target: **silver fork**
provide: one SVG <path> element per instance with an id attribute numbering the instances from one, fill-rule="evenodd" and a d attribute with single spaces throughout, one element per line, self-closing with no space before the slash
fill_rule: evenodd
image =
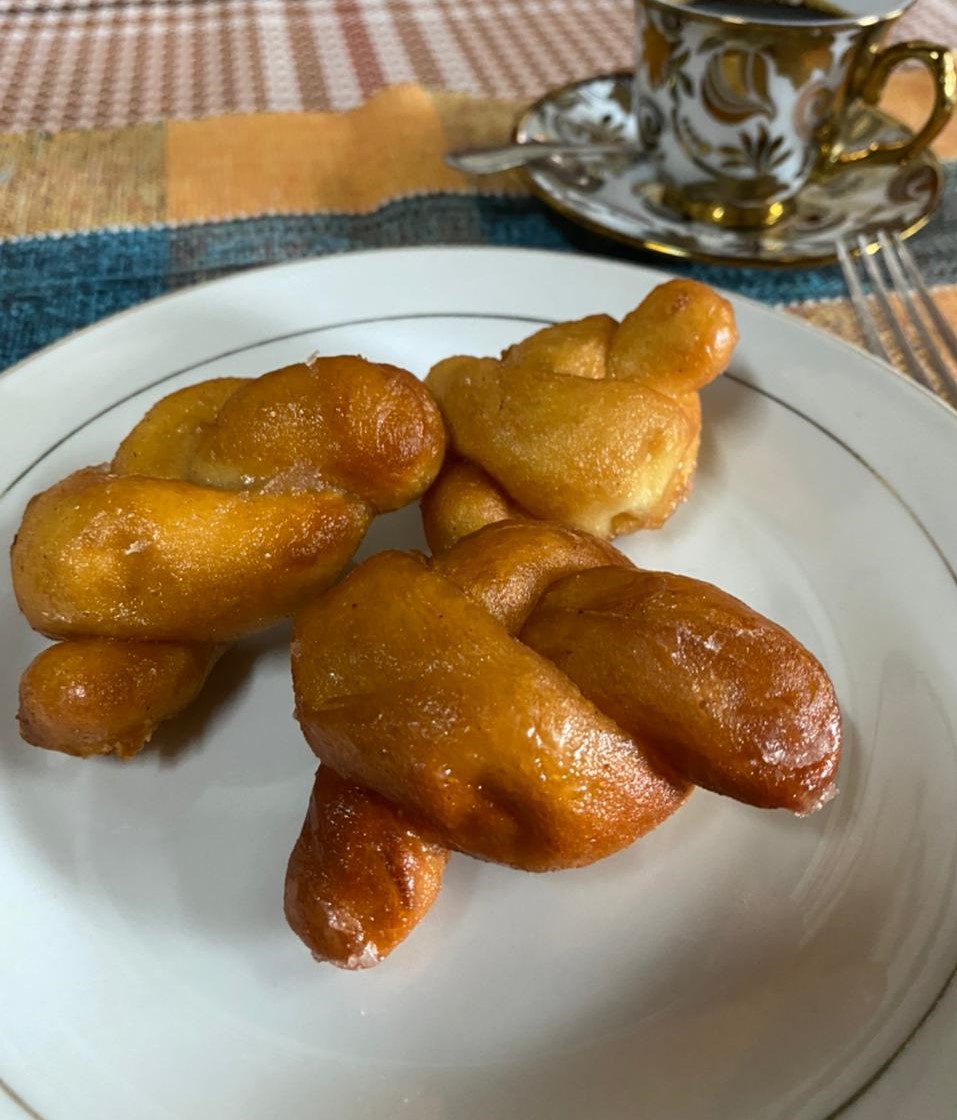
<path id="1" fill-rule="evenodd" d="M 877 236 L 881 252 L 872 254 L 863 235 L 859 235 L 856 242 L 858 258 L 871 285 L 881 316 L 891 331 L 908 371 L 914 379 L 957 406 L 957 337 L 933 300 L 924 282 L 913 254 L 897 234 L 879 230 Z M 854 309 L 868 349 L 889 363 L 893 363 L 880 337 L 877 319 L 867 301 L 847 242 L 839 241 L 837 245 L 838 256 Z M 885 264 L 891 289 L 900 299 L 900 311 L 896 313 L 877 258 Z M 913 327 L 928 361 L 925 366 L 907 334 L 908 325 Z M 948 356 L 955 365 L 948 364 Z M 939 380 L 935 383 L 934 372 Z"/>

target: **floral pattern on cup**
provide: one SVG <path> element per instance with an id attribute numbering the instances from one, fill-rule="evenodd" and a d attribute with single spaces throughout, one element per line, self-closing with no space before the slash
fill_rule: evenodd
<path id="1" fill-rule="evenodd" d="M 698 259 L 753 264 L 820 264 L 834 259 L 835 240 L 861 233 L 870 238 L 879 226 L 906 234 L 920 227 L 932 210 L 941 190 L 942 172 L 931 152 L 924 152 L 903 166 L 850 164 L 835 167 L 830 175 L 807 184 L 796 195 L 793 213 L 768 229 L 744 230 L 688 220 L 664 204 L 653 164 L 623 155 L 581 163 L 564 156 L 531 167 L 527 172 L 537 192 L 551 205 L 570 218 L 638 246 Z M 657 126 L 656 107 L 650 102 L 635 117 L 630 114 L 632 75 L 624 74 L 587 79 L 546 95 L 527 112 L 517 128 L 517 139 L 568 142 L 616 140 L 646 146 L 646 135 L 652 137 Z M 863 149 L 874 143 L 892 143 L 912 136 L 909 130 L 881 113 L 859 105 L 848 116 L 845 133 L 849 147 Z"/>
<path id="2" fill-rule="evenodd" d="M 852 58 L 870 33 L 858 27 L 770 29 L 761 25 L 722 25 L 692 10 L 685 12 L 656 0 L 637 0 L 637 59 L 634 109 L 639 118 L 662 120 L 653 151 L 662 181 L 691 198 L 757 208 L 790 200 L 808 179 L 820 155 L 823 129 L 848 80 Z"/>

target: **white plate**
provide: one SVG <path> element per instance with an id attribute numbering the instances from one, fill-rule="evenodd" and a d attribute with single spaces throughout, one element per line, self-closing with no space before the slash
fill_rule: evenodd
<path id="1" fill-rule="evenodd" d="M 740 346 L 731 373 L 705 392 L 705 436 L 695 494 L 662 531 L 623 542 L 636 561 L 711 579 L 792 629 L 831 670 L 847 719 L 841 797 L 809 820 L 760 811 L 699 791 L 674 818 L 629 850 L 586 870 L 538 877 L 455 857 L 434 912 L 384 966 L 358 975 L 316 965 L 283 923 L 282 874 L 308 798 L 314 761 L 293 721 L 284 634 L 274 634 L 233 651 L 202 700 L 132 763 L 69 760 L 19 743 L 13 718 L 18 673 L 42 643 L 18 617 L 6 573 L 0 583 L 0 1073 L 9 1087 L 0 1116 L 49 1120 L 216 1120 L 575 1118 L 822 1120 L 827 1116 L 953 1118 L 957 958 L 957 705 L 953 692 L 957 547 L 957 423 L 948 409 L 870 358 L 789 318 L 739 299 Z M 358 352 L 423 372 L 450 352 L 493 353 L 547 321 L 630 309 L 661 275 L 627 265 L 531 252 L 451 249 L 361 254 L 252 272 L 166 298 L 92 328 L 20 365 L 0 380 L 0 538 L 10 540 L 27 496 L 84 463 L 102 461 L 149 404 L 172 388 L 216 374 L 252 375 L 312 353 Z M 362 552 L 421 543 L 415 509 L 379 521 Z"/>

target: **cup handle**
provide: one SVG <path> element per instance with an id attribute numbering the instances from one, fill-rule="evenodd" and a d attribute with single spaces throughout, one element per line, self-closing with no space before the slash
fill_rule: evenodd
<path id="1" fill-rule="evenodd" d="M 928 69 L 935 82 L 935 100 L 929 116 L 923 127 L 910 139 L 885 143 L 874 143 L 863 149 L 835 154 L 833 162 L 840 164 L 860 163 L 866 160 L 872 163 L 901 163 L 911 158 L 930 144 L 947 123 L 957 103 L 957 70 L 953 53 L 945 47 L 924 41 L 911 41 L 893 45 L 877 53 L 866 70 L 862 82 L 853 95 L 871 105 L 877 105 L 890 72 L 905 61 L 918 61 Z"/>

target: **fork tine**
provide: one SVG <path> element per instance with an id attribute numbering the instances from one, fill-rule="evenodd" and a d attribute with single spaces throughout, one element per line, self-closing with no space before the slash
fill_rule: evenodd
<path id="1" fill-rule="evenodd" d="M 913 287 L 919 295 L 923 305 L 948 349 L 953 359 L 957 363 L 957 337 L 947 321 L 943 316 L 927 289 L 915 259 L 909 248 L 895 231 L 892 241 Z"/>
<path id="2" fill-rule="evenodd" d="M 867 346 L 872 353 L 890 363 L 890 358 L 881 340 L 865 298 L 857 273 L 847 248 L 842 239 L 837 244 L 837 252 L 840 264 L 856 316 Z"/>
<path id="3" fill-rule="evenodd" d="M 913 300 L 910 289 L 897 253 L 897 248 L 884 231 L 880 230 L 877 235 L 882 251 L 882 255 L 896 292 L 906 307 L 912 324 L 920 339 L 926 353 L 947 388 L 952 388 L 952 377 L 951 373 Z"/>
<path id="4" fill-rule="evenodd" d="M 898 347 L 913 378 L 921 384 L 934 391 L 912 346 L 895 315 L 889 299 L 889 294 L 876 262 L 868 252 L 867 243 L 863 235 L 859 235 L 857 241 L 860 257 L 873 286 L 874 293 L 886 322 L 893 334 Z"/>

